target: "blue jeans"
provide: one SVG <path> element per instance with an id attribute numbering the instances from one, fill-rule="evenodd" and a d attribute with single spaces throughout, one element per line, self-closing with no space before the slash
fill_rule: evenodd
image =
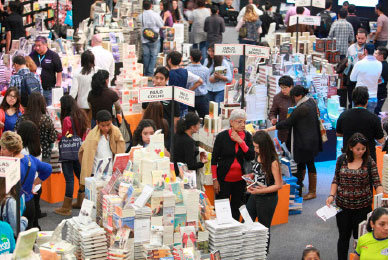
<path id="1" fill-rule="evenodd" d="M 244 63 L 245 56 L 244 55 L 240 55 L 239 62 L 239 70 L 238 70 L 240 74 L 244 73 L 245 72 Z M 258 45 L 257 44 L 257 42 L 255 41 L 240 39 L 239 38 L 239 43 L 242 44 Z"/>
<path id="2" fill-rule="evenodd" d="M 367 110 L 373 113 L 375 113 L 375 109 L 377 105 L 377 98 L 369 98 L 367 106 Z"/>
<path id="3" fill-rule="evenodd" d="M 73 198 L 74 186 L 74 177 L 73 173 L 75 173 L 76 177 L 80 180 L 81 165 L 80 165 L 79 161 L 63 161 L 65 162 L 61 162 L 62 166 L 62 169 L 64 176 L 66 184 L 65 196 L 69 198 Z"/>
<path id="4" fill-rule="evenodd" d="M 209 101 L 213 101 L 219 103 L 224 101 L 224 90 L 219 91 L 216 92 L 208 91 L 207 97 Z"/>
<path id="5" fill-rule="evenodd" d="M 106 4 L 109 8 L 109 9 L 111 12 L 112 14 L 113 12 L 113 0 L 105 0 Z"/>
<path id="6" fill-rule="evenodd" d="M 204 42 L 201 42 L 197 44 L 193 44 L 193 48 L 198 49 L 201 51 L 202 55 L 201 64 L 204 64 L 204 61 L 207 57 L 207 51 L 208 45 L 206 41 L 202 41 Z"/>
<path id="7" fill-rule="evenodd" d="M 49 90 L 43 90 L 43 95 L 45 99 L 46 103 L 47 107 L 48 106 L 52 105 L 52 91 L 51 89 Z"/>
<path id="8" fill-rule="evenodd" d="M 156 62 L 157 56 L 159 51 L 160 43 L 159 39 L 154 42 L 144 43 L 143 44 L 143 54 L 144 72 L 144 76 L 153 76 L 154 69 Z"/>
<path id="9" fill-rule="evenodd" d="M 189 107 L 189 111 L 193 112 L 197 111 L 198 114 L 200 118 L 204 118 L 205 116 L 205 115 L 209 114 L 209 102 L 207 98 L 207 95 L 202 95 L 204 96 L 195 96 L 195 107 Z"/>
<path id="10" fill-rule="evenodd" d="M 381 46 L 385 47 L 387 45 L 387 41 L 376 41 L 374 45 L 375 45 L 375 48 L 377 48 Z"/>

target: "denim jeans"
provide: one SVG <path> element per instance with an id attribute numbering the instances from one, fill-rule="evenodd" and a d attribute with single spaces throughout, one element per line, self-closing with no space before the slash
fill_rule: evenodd
<path id="1" fill-rule="evenodd" d="M 48 106 L 52 105 L 52 91 L 51 89 L 49 90 L 43 90 L 43 95 L 45 99 L 46 103 L 47 107 Z"/>
<path id="2" fill-rule="evenodd" d="M 69 198 L 73 198 L 74 186 L 74 177 L 73 172 L 79 180 L 80 178 L 81 166 L 79 162 L 80 161 L 65 161 L 61 163 L 62 165 L 62 169 L 64 176 L 66 184 L 65 196 Z"/>
<path id="3" fill-rule="evenodd" d="M 207 57 L 207 51 L 208 45 L 206 41 L 202 41 L 204 42 L 201 42 L 197 44 L 193 44 L 193 48 L 195 49 L 199 49 L 201 51 L 202 55 L 201 64 L 204 64 L 204 61 Z"/>
<path id="4" fill-rule="evenodd" d="M 375 113 L 375 109 L 377 105 L 377 98 L 369 98 L 367 106 L 367 110 L 373 113 Z"/>
<path id="5" fill-rule="evenodd" d="M 208 100 L 209 101 L 213 101 L 219 103 L 224 101 L 224 90 L 222 90 L 220 91 L 215 92 L 209 91 L 208 92 L 207 96 Z"/>
<path id="6" fill-rule="evenodd" d="M 113 10 L 113 0 L 105 0 L 106 4 L 109 8 L 109 9 L 111 12 L 112 14 Z"/>
<path id="7" fill-rule="evenodd" d="M 159 50 L 160 45 L 160 41 L 159 39 L 154 42 L 144 43 L 143 44 L 143 54 L 144 72 L 144 76 L 153 76 L 154 69 L 156 62 L 157 57 Z"/>
<path id="8" fill-rule="evenodd" d="M 204 96 L 195 96 L 195 107 L 189 107 L 189 111 L 193 112 L 197 111 L 198 114 L 200 118 L 204 118 L 205 116 L 205 115 L 209 114 L 209 102 L 206 95 L 202 95 Z"/>
<path id="9" fill-rule="evenodd" d="M 386 99 L 386 97 L 382 98 L 384 97 L 379 97 L 378 95 L 377 104 L 375 110 L 375 114 L 378 115 L 379 115 L 379 114 L 381 111 Z"/>
<path id="10" fill-rule="evenodd" d="M 245 56 L 244 55 L 240 55 L 239 62 L 239 70 L 238 70 L 240 74 L 244 73 L 245 72 L 244 63 Z M 257 44 L 257 42 L 255 41 L 240 39 L 239 38 L 239 43 L 242 44 L 258 45 Z"/>
<path id="11" fill-rule="evenodd" d="M 387 41 L 376 41 L 374 45 L 375 45 L 375 48 L 377 48 L 381 46 L 386 47 L 387 43 Z"/>

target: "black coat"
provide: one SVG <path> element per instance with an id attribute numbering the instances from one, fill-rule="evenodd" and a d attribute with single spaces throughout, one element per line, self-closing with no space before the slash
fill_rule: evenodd
<path id="1" fill-rule="evenodd" d="M 245 142 L 249 149 L 245 154 L 239 145 L 237 154 L 235 151 L 236 142 L 232 140 L 229 134 L 229 130 L 226 130 L 221 132 L 217 136 L 214 144 L 211 162 L 212 165 L 217 165 L 217 177 L 219 182 L 224 181 L 225 178 L 235 158 L 237 158 L 237 160 L 240 164 L 242 169 L 244 169 L 244 160 L 248 161 L 252 161 L 255 157 L 254 147 L 253 143 L 252 136 L 249 132 L 245 131 Z"/>
<path id="2" fill-rule="evenodd" d="M 178 177 L 179 171 L 177 166 L 177 162 L 186 163 L 189 170 L 196 170 L 203 167 L 205 165 L 201 162 L 197 162 L 197 156 L 199 153 L 199 149 L 196 145 L 194 139 L 185 133 L 181 134 L 176 134 L 174 140 L 174 151 L 173 158 L 176 174 Z"/>
<path id="3" fill-rule="evenodd" d="M 276 124 L 276 129 L 288 129 L 292 128 L 293 132 L 293 151 L 294 161 L 297 163 L 306 162 L 314 159 L 314 158 L 322 149 L 322 141 L 318 116 L 317 109 L 317 105 L 314 99 L 310 98 L 309 100 L 303 103 L 296 107 L 289 117 L 285 120 L 281 121 Z M 291 140 L 291 134 L 290 137 Z"/>

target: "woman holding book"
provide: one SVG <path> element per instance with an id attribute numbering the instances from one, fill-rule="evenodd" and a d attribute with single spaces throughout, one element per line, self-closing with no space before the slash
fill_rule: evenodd
<path id="1" fill-rule="evenodd" d="M 283 183 L 278 156 L 274 147 L 274 143 L 268 133 L 264 131 L 257 131 L 253 137 L 253 143 L 256 156 L 252 169 L 252 172 L 245 176 L 253 180 L 253 182 L 248 182 L 247 190 L 250 195 L 246 206 L 253 221 L 257 218 L 260 223 L 269 229 L 270 229 L 272 220 L 278 200 L 278 195 L 277 191 L 282 188 Z M 270 232 L 269 232 L 267 248 L 267 253 L 269 249 L 270 239 Z"/>
<path id="2" fill-rule="evenodd" d="M 215 139 L 212 156 L 211 165 L 214 190 L 217 199 L 230 199 L 230 204 L 233 218 L 239 220 L 240 214 L 239 207 L 244 204 L 244 199 L 246 184 L 242 177 L 244 173 L 244 161 L 252 161 L 255 157 L 254 147 L 251 134 L 245 131 L 246 113 L 243 109 L 234 109 L 229 119 L 231 128 L 227 130 L 220 132 Z"/>
<path id="3" fill-rule="evenodd" d="M 61 113 L 60 117 L 62 128 L 62 137 L 70 135 L 76 135 L 85 140 L 88 125 L 86 112 L 80 108 L 77 104 L 75 99 L 70 95 L 65 95 L 60 99 L 61 107 Z M 80 178 L 81 166 L 79 160 L 72 161 L 61 161 L 62 170 L 65 178 L 66 186 L 65 195 L 63 203 L 61 207 L 54 210 L 54 213 L 64 216 L 70 216 L 72 213 L 72 204 L 74 188 L 74 174 L 79 180 Z M 75 208 L 76 208 L 82 203 L 78 195 L 78 202 L 74 204 Z"/>
<path id="4" fill-rule="evenodd" d="M 369 155 L 368 142 L 365 136 L 359 133 L 354 133 L 347 142 L 346 154 L 341 155 L 337 160 L 336 164 L 335 175 L 331 187 L 330 193 L 326 201 L 326 205 L 330 206 L 335 199 L 336 205 L 343 210 L 337 213 L 336 218 L 339 234 L 337 246 L 338 259 L 347 259 L 351 233 L 353 234 L 354 239 L 358 239 L 358 233 L 359 223 L 367 218 L 367 214 L 372 210 L 371 206 L 373 197 L 372 186 L 375 187 L 377 194 L 383 193 L 383 188 L 381 184 L 376 163 Z"/>

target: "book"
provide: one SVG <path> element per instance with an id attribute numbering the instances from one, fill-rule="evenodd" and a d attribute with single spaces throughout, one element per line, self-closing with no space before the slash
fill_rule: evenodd
<path id="1" fill-rule="evenodd" d="M 113 170 L 114 172 L 117 168 L 122 174 L 125 169 L 126 169 L 130 158 L 130 154 L 128 153 L 122 153 L 120 154 L 116 154 L 115 157 L 113 165 Z"/>
<path id="2" fill-rule="evenodd" d="M 38 235 L 39 229 L 37 228 L 33 228 L 26 231 L 20 232 L 17 239 L 14 252 L 13 253 L 14 258 L 17 259 L 21 259 L 27 257 L 32 253 L 35 242 Z"/>
<path id="3" fill-rule="evenodd" d="M 222 76 L 226 76 L 227 72 L 227 68 L 223 66 L 216 66 L 214 72 L 220 74 Z"/>

